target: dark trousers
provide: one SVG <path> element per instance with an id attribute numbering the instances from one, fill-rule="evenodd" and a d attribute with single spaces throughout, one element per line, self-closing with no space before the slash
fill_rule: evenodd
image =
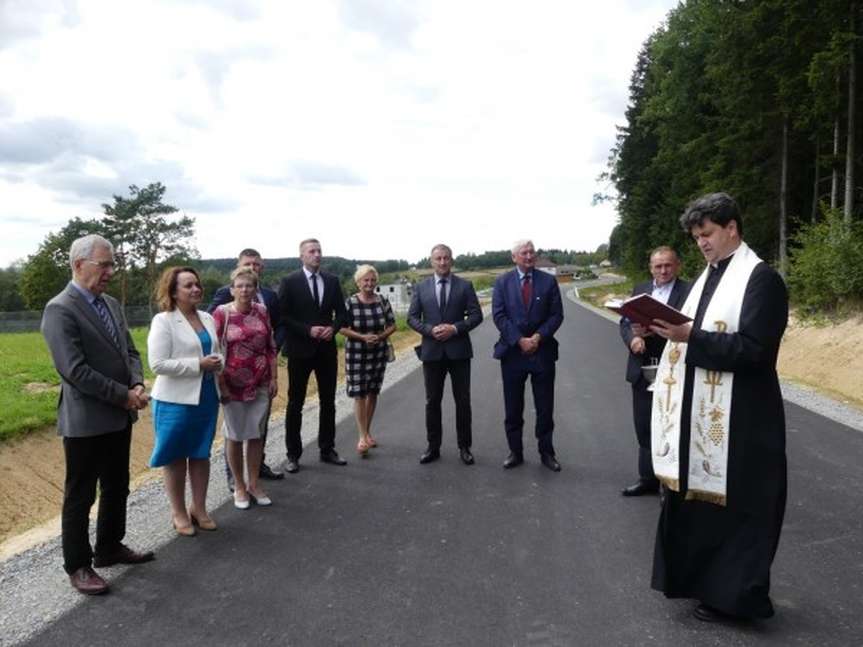
<path id="1" fill-rule="evenodd" d="M 129 492 L 129 464 L 131 433 L 131 425 L 123 430 L 89 437 L 63 437 L 66 468 L 62 514 L 62 545 L 65 571 L 70 574 L 82 567 L 91 565 L 93 554 L 89 539 L 89 512 L 95 500 L 98 481 L 100 494 L 98 512 L 95 553 L 100 554 L 109 553 L 117 549 L 125 534 L 126 524 L 126 505 Z"/>
<path id="2" fill-rule="evenodd" d="M 639 448 L 638 453 L 638 462 L 639 480 L 651 486 L 658 484 L 652 465 L 651 444 L 651 422 L 653 394 L 646 390 L 645 386 L 636 384 L 632 386 L 633 402 L 633 417 L 635 430 Z"/>
<path id="3" fill-rule="evenodd" d="M 523 362 L 514 363 L 503 359 L 501 364 L 505 409 L 505 430 L 510 451 L 519 455 L 523 453 L 522 435 L 523 429 L 524 392 L 528 376 L 530 377 L 536 414 L 536 424 L 535 433 L 540 454 L 555 455 L 552 440 L 554 425 L 553 419 L 554 395 L 555 365 L 541 366 L 537 362 L 525 366 Z"/>
<path id="4" fill-rule="evenodd" d="M 442 441 L 442 400 L 446 374 L 450 375 L 452 393 L 455 402 L 457 443 L 459 448 L 470 448 L 472 443 L 472 416 L 470 394 L 470 359 L 461 359 L 457 360 L 445 358 L 439 361 L 422 362 L 426 396 L 426 406 L 425 413 L 428 448 L 434 450 L 440 448 Z"/>
<path id="5" fill-rule="evenodd" d="M 335 394 L 337 378 L 337 357 L 335 343 L 320 346 L 315 355 L 309 358 L 288 358 L 288 375 L 289 379 L 288 400 L 286 415 L 286 433 L 285 437 L 287 456 L 294 460 L 299 460 L 303 450 L 301 435 L 302 421 L 302 411 L 306 395 L 309 377 L 314 372 L 317 384 L 319 403 L 319 420 L 318 443 L 321 454 L 334 450 L 335 432 Z"/>
<path id="6" fill-rule="evenodd" d="M 271 412 L 272 403 L 272 399 L 269 398 L 266 411 L 260 425 L 260 436 L 262 443 L 262 451 L 261 464 L 264 465 L 266 456 L 265 456 L 269 420 Z M 226 451 L 224 455 L 225 463 L 225 472 L 227 477 L 231 479 L 232 475 L 229 464 Z"/>

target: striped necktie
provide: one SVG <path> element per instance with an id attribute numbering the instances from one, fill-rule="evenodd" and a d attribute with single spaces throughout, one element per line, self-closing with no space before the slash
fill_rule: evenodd
<path id="1" fill-rule="evenodd" d="M 115 325 L 104 299 L 100 295 L 94 299 L 93 304 L 105 328 L 116 345 L 119 347 L 119 341 Z"/>

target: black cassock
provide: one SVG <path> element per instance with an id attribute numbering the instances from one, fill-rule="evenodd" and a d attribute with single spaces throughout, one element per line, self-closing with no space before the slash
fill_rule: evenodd
<path id="1" fill-rule="evenodd" d="M 743 298 L 738 333 L 712 333 L 700 329 L 705 310 L 731 258 L 727 258 L 708 277 L 699 302 L 687 353 L 680 440 L 680 492 L 668 492 L 661 511 L 655 544 L 652 586 L 670 598 L 693 598 L 726 613 L 745 618 L 765 618 L 774 615 L 769 595 L 770 569 L 779 540 L 786 501 L 787 483 L 784 410 L 776 367 L 777 354 L 788 316 L 787 290 L 781 277 L 765 263 L 758 264 L 751 274 Z M 726 506 L 683 499 L 688 485 L 690 426 L 694 367 L 734 373 L 731 404 Z"/>

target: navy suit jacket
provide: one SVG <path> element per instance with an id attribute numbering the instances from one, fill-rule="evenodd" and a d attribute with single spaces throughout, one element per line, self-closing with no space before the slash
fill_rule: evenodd
<path id="1" fill-rule="evenodd" d="M 649 384 L 642 375 L 641 366 L 648 362 L 650 358 L 660 358 L 667 340 L 657 335 L 652 335 L 645 338 L 646 348 L 644 353 L 637 355 L 629 351 L 626 372 L 626 380 L 634 385 L 639 385 L 646 389 Z M 689 283 L 678 278 L 673 286 L 668 301 L 668 305 L 679 310 L 684 304 L 691 287 Z M 627 318 L 623 317 L 619 321 L 620 334 L 628 350 L 634 336 L 632 332 L 631 323 Z M 635 285 L 631 296 L 645 293 L 650 294 L 653 288 L 653 280 Z"/>
<path id="2" fill-rule="evenodd" d="M 259 289 L 262 295 L 269 317 L 274 336 L 275 343 L 277 348 L 281 348 L 284 341 L 285 333 L 285 328 L 281 321 L 281 313 L 277 294 L 274 290 L 260 285 Z M 232 302 L 233 298 L 230 292 L 230 286 L 223 286 L 218 289 L 214 295 L 211 302 L 207 308 L 207 313 L 212 314 L 218 306 Z"/>
<path id="3" fill-rule="evenodd" d="M 535 366 L 535 362 L 539 362 L 541 366 L 551 366 L 558 358 L 558 342 L 553 336 L 564 320 L 560 289 L 554 276 L 534 268 L 532 272 L 532 299 L 527 309 L 523 303 L 520 283 L 517 268 L 507 272 L 496 279 L 494 286 L 492 307 L 494 322 L 501 335 L 494 347 L 494 358 L 507 361 L 514 361 Z M 538 332 L 541 337 L 540 345 L 536 353 L 530 356 L 522 354 L 517 342 L 522 337 L 529 337 Z"/>
<path id="4" fill-rule="evenodd" d="M 474 288 L 470 282 L 450 273 L 446 307 L 445 312 L 441 313 L 436 293 L 435 274 L 417 284 L 409 309 L 407 322 L 410 327 L 422 335 L 422 343 L 415 348 L 420 361 L 439 361 L 445 358 L 452 359 L 470 359 L 473 355 L 469 332 L 481 323 L 483 316 Z M 443 342 L 434 339 L 431 332 L 434 327 L 441 323 L 453 324 L 459 332 Z"/>
<path id="5" fill-rule="evenodd" d="M 336 353 L 335 336 L 327 342 L 312 339 L 310 332 L 312 325 L 332 326 L 336 332 L 345 325 L 348 319 L 343 292 L 337 276 L 324 272 L 318 272 L 324 284 L 322 300 L 320 307 L 314 300 L 305 274 L 302 269 L 291 273 L 282 279 L 278 291 L 278 297 L 281 314 L 281 320 L 285 328 L 284 342 L 282 346 L 283 354 L 290 358 L 312 358 L 321 348 Z"/>

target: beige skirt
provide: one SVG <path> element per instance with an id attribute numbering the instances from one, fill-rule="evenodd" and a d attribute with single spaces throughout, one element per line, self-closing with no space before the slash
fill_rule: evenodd
<path id="1" fill-rule="evenodd" d="M 258 389 L 255 400 L 249 401 L 231 401 L 223 405 L 223 421 L 222 430 L 225 438 L 235 441 L 242 441 L 261 438 L 262 424 L 269 408 L 269 397 L 267 389 Z"/>

